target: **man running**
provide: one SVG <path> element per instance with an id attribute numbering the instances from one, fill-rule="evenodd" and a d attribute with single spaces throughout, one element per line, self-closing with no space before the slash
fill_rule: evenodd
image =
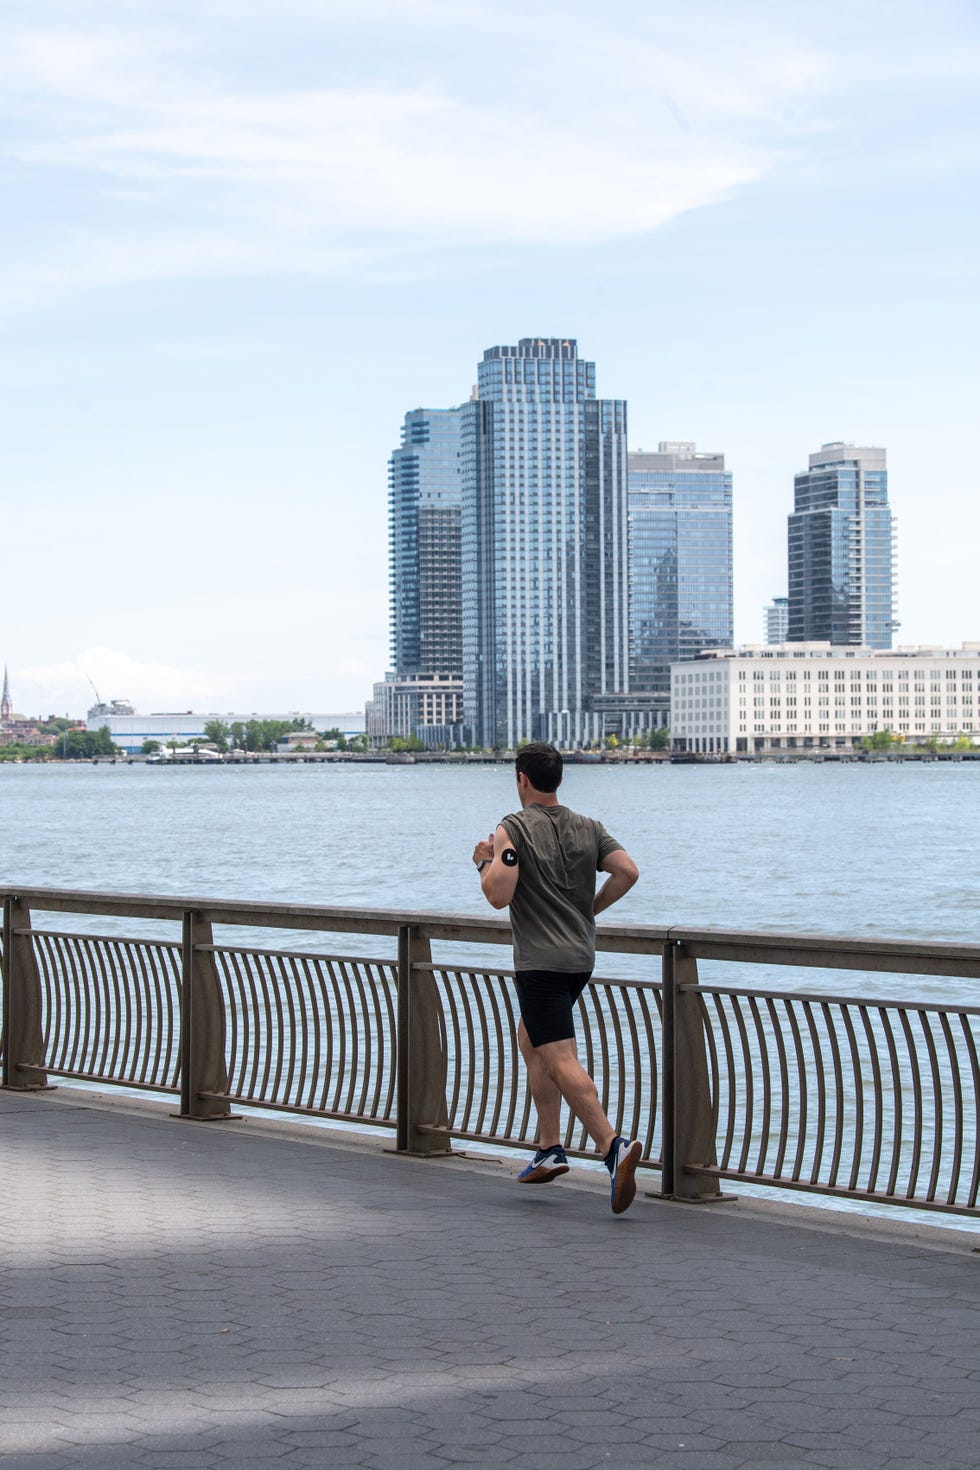
<path id="1" fill-rule="evenodd" d="M 595 916 L 622 897 L 638 879 L 638 867 L 598 821 L 580 815 L 559 804 L 556 793 L 563 776 L 562 755 L 553 745 L 538 743 L 521 748 L 514 763 L 521 811 L 503 818 L 494 835 L 477 843 L 473 853 L 484 895 L 495 909 L 510 908 L 517 990 L 521 1016 L 517 1035 L 538 1117 L 538 1149 L 532 1161 L 518 1176 L 522 1183 L 547 1183 L 569 1171 L 560 1131 L 560 1106 L 562 1097 L 596 1143 L 610 1174 L 612 1211 L 618 1215 L 628 1208 L 636 1194 L 635 1173 L 643 1147 L 616 1134 L 600 1105 L 596 1086 L 577 1058 L 573 1008 L 591 976 L 595 957 Z M 609 874 L 597 894 L 596 873 Z"/>

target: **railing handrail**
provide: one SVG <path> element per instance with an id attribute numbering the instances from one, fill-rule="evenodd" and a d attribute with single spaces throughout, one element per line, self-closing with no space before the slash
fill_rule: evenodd
<path id="1" fill-rule="evenodd" d="M 136 894 L 0 885 L 0 899 L 12 898 L 37 911 L 179 921 L 191 911 L 204 923 L 256 928 L 277 928 L 396 936 L 405 925 L 424 930 L 431 939 L 470 943 L 510 944 L 512 930 L 506 920 L 466 914 L 321 905 L 301 905 L 206 897 Z M 980 944 L 952 941 L 769 931 L 748 931 L 690 925 L 646 925 L 600 922 L 597 928 L 597 950 L 657 954 L 668 944 L 680 944 L 694 958 L 812 967 L 897 970 L 980 978 Z"/>

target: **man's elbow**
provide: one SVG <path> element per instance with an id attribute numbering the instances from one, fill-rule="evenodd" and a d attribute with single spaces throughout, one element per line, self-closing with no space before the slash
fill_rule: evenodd
<path id="1" fill-rule="evenodd" d="M 620 870 L 622 874 L 626 890 L 633 887 L 638 880 L 640 875 L 638 866 L 632 858 L 627 858 L 621 865 Z"/>
<path id="2" fill-rule="evenodd" d="M 496 910 L 501 910 L 507 908 L 510 902 L 511 895 L 498 892 L 488 885 L 484 890 L 484 896 L 490 905 Z"/>

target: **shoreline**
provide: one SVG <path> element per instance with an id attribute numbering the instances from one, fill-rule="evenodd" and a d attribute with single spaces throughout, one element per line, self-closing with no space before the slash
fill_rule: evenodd
<path id="1" fill-rule="evenodd" d="M 143 755 L 126 755 L 64 759 L 52 756 L 0 758 L 0 764 L 68 767 L 114 765 L 151 765 L 155 767 L 190 766 L 219 768 L 276 765 L 311 765 L 330 764 L 406 766 L 417 765 L 448 765 L 453 766 L 512 765 L 516 752 L 418 752 L 407 757 L 401 754 L 346 752 L 289 753 L 263 752 L 229 755 L 216 759 L 212 756 L 179 756 L 160 761 Z M 729 754 L 706 754 L 653 752 L 625 755 L 613 753 L 572 752 L 564 755 L 565 765 L 598 765 L 621 768 L 639 766 L 700 766 L 778 764 L 903 764 L 980 762 L 980 748 L 970 751 L 905 752 L 806 750 Z"/>

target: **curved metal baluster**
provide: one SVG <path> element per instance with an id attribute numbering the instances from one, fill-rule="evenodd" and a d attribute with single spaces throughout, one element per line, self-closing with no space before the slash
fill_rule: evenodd
<path id="1" fill-rule="evenodd" d="M 971 1208 L 976 1208 L 980 1191 L 980 1064 L 977 1042 L 972 1030 L 969 1017 L 965 1015 L 960 1016 L 966 1051 L 970 1061 L 973 1083 L 974 1115 L 973 1119 L 974 1141 L 974 1155 L 971 1179 L 966 1205 Z"/>
<path id="2" fill-rule="evenodd" d="M 884 1091 L 879 1056 L 878 1042 L 872 1027 L 868 1007 L 862 1005 L 859 1010 L 866 1037 L 872 1076 L 875 1117 L 871 1159 L 865 1187 L 869 1193 L 875 1192 L 880 1166 L 884 1118 Z"/>
<path id="3" fill-rule="evenodd" d="M 80 936 L 71 936 L 66 951 L 70 966 L 72 986 L 77 1003 L 74 1013 L 66 1014 L 66 1050 L 64 1064 L 65 1068 L 72 1071 L 86 1069 L 80 1063 L 89 1050 L 89 1039 L 93 1031 L 97 1029 L 97 991 L 94 997 L 94 1003 L 88 986 L 83 984 L 83 976 L 87 975 L 86 949 Z"/>
<path id="4" fill-rule="evenodd" d="M 256 968 L 260 979 L 266 1027 L 265 1065 L 263 1069 L 259 1096 L 263 1099 L 274 1100 L 278 1095 L 278 1087 L 283 1065 L 284 1014 L 282 1005 L 281 986 L 276 983 L 275 971 L 268 956 L 259 956 Z M 269 1084 L 271 1078 L 272 1083 L 271 1098 Z"/>
<path id="5" fill-rule="evenodd" d="M 796 1183 L 801 1179 L 806 1152 L 809 1124 L 809 1093 L 804 1042 L 797 1018 L 795 1002 L 787 998 L 782 1003 L 785 1009 L 793 1040 L 796 1065 L 797 1141 L 790 1177 Z"/>
<path id="6" fill-rule="evenodd" d="M 349 994 L 346 1002 L 341 992 L 342 968 L 340 978 L 335 964 L 332 960 L 327 967 L 334 994 L 333 1016 L 337 1035 L 337 1044 L 334 1055 L 334 1064 L 331 1076 L 333 1088 L 331 1106 L 334 1111 L 341 1111 L 341 1098 L 346 1070 L 348 1049 L 347 1032 L 347 1007 L 349 1003 Z M 343 982 L 346 989 L 346 979 Z"/>
<path id="7" fill-rule="evenodd" d="M 923 1103 L 919 1057 L 906 1010 L 900 1010 L 899 1015 L 907 1047 L 913 1096 L 913 1134 L 911 1146 L 912 1154 L 905 1198 L 913 1198 L 921 1164 L 923 1124 Z"/>
<path id="8" fill-rule="evenodd" d="M 886 1040 L 892 1079 L 893 1120 L 891 1161 L 886 1189 L 887 1196 L 895 1196 L 901 1160 L 902 1142 L 904 1132 L 904 1108 L 903 1083 L 896 1041 L 889 1013 L 886 1007 L 879 1007 L 879 1013 Z"/>
<path id="9" fill-rule="evenodd" d="M 332 1055 L 332 1020 L 321 957 L 308 957 L 304 959 L 309 979 L 309 1003 L 311 1014 L 312 1049 L 309 1060 L 305 1098 L 305 1106 L 312 1111 L 325 1107 L 325 1100 L 322 1090 L 325 1075 L 329 1072 Z M 321 1069 L 321 1040 L 326 1037 L 326 1059 Z"/>
<path id="10" fill-rule="evenodd" d="M 358 1045 L 357 1071 L 352 1071 L 352 1082 L 359 1076 L 361 1083 L 358 1102 L 355 1109 L 352 1096 L 351 1110 L 361 1116 L 365 1115 L 366 1097 L 370 1081 L 371 1053 L 371 1037 L 367 1022 L 367 993 L 364 981 L 364 974 L 360 962 L 356 962 L 352 967 L 359 1000 L 358 1014 L 363 1018 L 363 1029 L 359 1028 L 355 1018 L 354 1027 Z"/>
<path id="11" fill-rule="evenodd" d="M 607 1100 L 603 1108 L 619 1133 L 623 1131 L 625 1105 L 623 1064 L 625 1055 L 620 1007 L 614 1003 L 614 988 L 605 984 L 601 1034 L 604 1075 L 606 1079 L 604 1095 Z M 615 1106 L 612 1106 L 613 1081 L 614 1077 L 616 1084 Z M 586 1137 L 583 1129 L 583 1147 L 586 1147 Z M 612 1037 L 608 1036 L 611 1027 Z"/>
<path id="12" fill-rule="evenodd" d="M 753 1020 L 759 1052 L 759 1059 L 762 1082 L 762 1117 L 761 1115 L 759 1150 L 755 1172 L 763 1175 L 765 1160 L 768 1154 L 771 1125 L 772 1099 L 772 1091 L 769 1060 L 769 1051 L 759 1007 L 755 996 L 749 996 L 750 1013 Z"/>
<path id="13" fill-rule="evenodd" d="M 307 956 L 300 954 L 290 955 L 291 977 L 291 986 L 295 996 L 295 1010 L 291 1020 L 294 1041 L 289 1072 L 286 1083 L 286 1096 L 293 1106 L 302 1106 L 305 1093 L 310 1062 L 310 1031 L 311 987 Z"/>
<path id="14" fill-rule="evenodd" d="M 720 1154 L 719 1165 L 722 1170 L 729 1169 L 734 1142 L 737 1106 L 736 1077 L 733 1042 L 724 1003 L 727 998 L 717 994 L 712 995 L 724 1045 L 726 1071 L 727 1075 L 727 1115 L 725 1140 Z"/>
<path id="15" fill-rule="evenodd" d="M 946 1198 L 946 1204 L 954 1204 L 958 1193 L 961 1167 L 965 1120 L 961 1077 L 954 1035 L 947 1014 L 941 1014 L 939 1018 L 948 1055 L 954 1115 L 952 1158 L 949 1173 L 949 1182 Z"/>
<path id="16" fill-rule="evenodd" d="M 781 1106 L 779 1135 L 775 1162 L 771 1172 L 777 1177 L 781 1176 L 788 1144 L 789 1124 L 789 1069 L 784 1037 L 776 1004 L 771 997 L 767 997 L 766 1005 L 772 1033 L 776 1045 L 779 1069 Z"/>
<path id="17" fill-rule="evenodd" d="M 827 1182 L 830 1187 L 836 1187 L 843 1145 L 844 1108 L 842 1059 L 837 1034 L 837 1027 L 833 1024 L 830 1006 L 826 1003 L 821 1003 L 821 1010 L 828 1039 L 828 1044 L 832 1059 L 835 1094 L 834 1129 L 834 1139 L 831 1165 Z"/>
<path id="18" fill-rule="evenodd" d="M 748 1040 L 748 1035 L 740 1002 L 743 997 L 736 995 L 730 997 L 741 1046 L 743 1079 L 745 1092 L 742 1127 L 742 1146 L 738 1167 L 738 1173 L 745 1173 L 749 1156 L 754 1116 L 755 1085 Z"/>
<path id="19" fill-rule="evenodd" d="M 293 1085 L 298 1064 L 302 1069 L 303 1061 L 300 1046 L 300 1034 L 297 1011 L 302 1011 L 301 998 L 297 981 L 297 971 L 296 956 L 291 954 L 281 957 L 278 967 L 281 992 L 285 999 L 285 1009 L 281 1022 L 280 1070 L 275 1082 L 275 1096 L 281 1103 L 291 1105 L 294 1101 Z"/>
<path id="20" fill-rule="evenodd" d="M 808 1000 L 803 999 L 802 1007 L 806 1020 L 814 1057 L 817 1088 L 817 1125 L 814 1146 L 814 1153 L 809 1183 L 818 1184 L 823 1155 L 826 1132 L 827 1102 L 823 1058 L 812 1005 Z"/>
<path id="21" fill-rule="evenodd" d="M 462 1030 L 457 997 L 465 978 L 465 973 L 444 968 L 440 972 L 444 987 L 443 994 L 443 1008 L 446 1019 L 447 1035 L 446 1057 L 447 1061 L 447 1106 L 450 1128 L 462 1127 L 458 1113 L 463 1073 Z"/>
<path id="22" fill-rule="evenodd" d="M 851 1192 L 856 1188 L 864 1142 L 864 1081 L 856 1035 L 848 1006 L 841 1005 L 840 1009 L 847 1037 L 853 1077 L 854 1115 L 852 1162 L 847 1189 Z"/>
<path id="23" fill-rule="evenodd" d="M 483 996 L 483 986 L 489 986 L 490 978 L 485 972 L 480 978 L 482 983 L 473 987 L 472 1000 L 479 1017 L 479 1026 L 473 1037 L 473 1054 L 478 1050 L 481 1059 L 480 1074 L 479 1102 L 473 1132 L 484 1135 L 486 1115 L 490 1104 L 490 1052 L 487 1044 L 488 1032 L 487 1014 Z"/>
<path id="24" fill-rule="evenodd" d="M 933 1091 L 933 1154 L 926 1199 L 931 1201 L 935 1199 L 941 1164 L 944 1136 L 944 1098 L 935 1042 L 927 1013 L 922 1011 L 916 1012 L 920 1022 L 929 1059 Z"/>
<path id="25" fill-rule="evenodd" d="M 383 978 L 382 996 L 385 1003 L 385 1070 L 386 1081 L 382 1117 L 393 1119 L 395 1111 L 395 1030 L 397 1026 L 395 1019 L 395 964 L 384 963 L 382 968 Z M 444 1049 L 448 1059 L 448 1039 L 445 1035 L 445 1018 L 442 1027 L 444 1034 Z M 445 1015 L 445 1004 L 441 1011 Z"/>
<path id="26" fill-rule="evenodd" d="M 236 952 L 230 955 L 232 970 L 236 980 L 240 999 L 242 1052 L 241 1093 L 242 1097 L 257 1097 L 259 1089 L 259 1073 L 264 1049 L 262 1030 L 262 1006 L 257 979 L 250 961 L 251 956 L 243 956 Z"/>
<path id="27" fill-rule="evenodd" d="M 130 1027 L 129 985 L 123 986 L 120 980 L 121 967 L 128 983 L 128 969 L 123 958 L 123 946 L 116 941 L 107 941 L 105 943 L 105 970 L 107 978 L 107 1042 L 112 1039 L 112 1049 L 104 1074 L 111 1078 L 117 1078 L 120 1049 L 125 1049 Z"/>
<path id="28" fill-rule="evenodd" d="M 492 1137 L 497 1138 L 500 1117 L 504 1107 L 504 1097 L 508 1072 L 509 1048 L 505 1044 L 505 1040 L 501 1017 L 501 1010 L 498 997 L 499 987 L 488 978 L 487 996 L 494 1027 L 493 1032 L 498 1062 L 498 1077 L 495 1101 L 491 1118 L 490 1133 Z"/>
<path id="29" fill-rule="evenodd" d="M 369 1103 L 367 1096 L 368 1084 L 366 1080 L 362 1112 L 375 1119 L 379 1119 L 379 1106 L 383 1080 L 383 1071 L 387 1054 L 381 1006 L 380 989 L 382 982 L 380 968 L 368 963 L 365 967 L 365 977 L 371 1002 L 370 1016 L 366 1017 L 365 1024 L 371 1026 L 372 1046 L 368 1056 L 370 1077 L 373 1081 L 373 1089 Z"/>

